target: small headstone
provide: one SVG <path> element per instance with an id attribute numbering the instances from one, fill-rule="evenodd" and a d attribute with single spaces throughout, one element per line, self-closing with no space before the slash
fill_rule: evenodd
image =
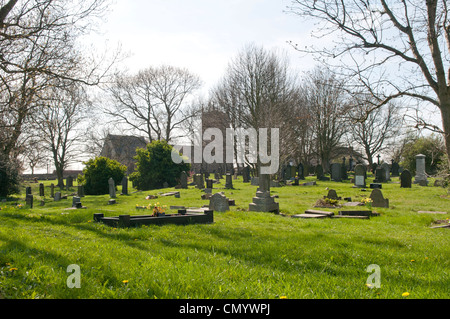
<path id="1" fill-rule="evenodd" d="M 412 176 L 409 170 L 405 169 L 404 169 L 401 174 L 400 177 L 400 187 L 403 188 L 411 188 L 412 186 Z"/>
<path id="2" fill-rule="evenodd" d="M 122 193 L 120 194 L 124 195 L 128 195 L 128 178 L 125 176 L 124 176 L 121 183 L 122 187 Z"/>
<path id="3" fill-rule="evenodd" d="M 303 180 L 305 179 L 304 175 L 305 177 L 304 171 L 304 167 L 302 163 L 299 163 L 297 168 L 298 170 L 298 180 Z M 298 183 L 297 184 L 298 186 Z"/>
<path id="4" fill-rule="evenodd" d="M 419 184 L 421 186 L 427 186 L 428 184 L 427 176 L 425 170 L 425 160 L 426 156 L 422 154 L 418 154 L 417 156 L 416 154 L 416 175 L 414 181 L 415 184 Z"/>
<path id="5" fill-rule="evenodd" d="M 206 188 L 212 190 L 213 188 L 213 180 L 211 179 L 206 179 Z"/>
<path id="6" fill-rule="evenodd" d="M 84 186 L 82 185 L 78 185 L 77 188 L 77 193 L 78 197 L 84 197 L 85 195 L 84 190 Z"/>
<path id="7" fill-rule="evenodd" d="M 45 184 L 41 183 L 39 185 L 39 196 L 43 197 L 44 195 L 45 197 L 45 192 L 44 185 Z"/>
<path id="8" fill-rule="evenodd" d="M 196 187 L 196 188 L 201 189 L 205 188 L 203 177 L 203 174 L 195 174 L 194 176 L 194 180 Z"/>
<path id="9" fill-rule="evenodd" d="M 393 159 L 392 161 L 391 170 L 391 174 L 394 178 L 395 177 L 399 176 L 399 168 L 400 168 L 398 163 L 396 163 Z"/>
<path id="10" fill-rule="evenodd" d="M 336 200 L 340 200 L 341 198 L 340 196 L 339 198 L 335 190 L 334 189 L 330 189 L 328 192 L 328 194 L 325 198 Z"/>
<path id="11" fill-rule="evenodd" d="M 77 196 L 74 196 L 72 202 L 72 207 L 76 207 L 77 205 L 77 203 L 81 203 L 81 198 Z"/>
<path id="12" fill-rule="evenodd" d="M 116 203 L 116 199 L 109 199 L 108 204 L 109 205 L 115 205 Z"/>
<path id="13" fill-rule="evenodd" d="M 323 180 L 321 179 L 325 176 L 324 175 L 322 164 L 321 166 L 320 164 L 316 166 L 315 170 L 315 174 L 318 180 Z"/>
<path id="14" fill-rule="evenodd" d="M 26 195 L 31 195 L 32 194 L 32 190 L 31 187 L 26 187 L 26 191 L 25 195 L 28 196 Z"/>
<path id="15" fill-rule="evenodd" d="M 341 182 L 342 180 L 342 171 L 341 164 L 339 163 L 334 163 L 332 164 L 331 165 L 331 180 L 338 182 Z"/>
<path id="16" fill-rule="evenodd" d="M 33 207 L 34 196 L 30 194 L 26 196 L 26 205 L 30 207 L 30 208 L 34 208 Z"/>
<path id="17" fill-rule="evenodd" d="M 66 179 L 66 187 L 68 188 L 73 187 L 73 178 L 72 176 L 68 176 Z"/>
<path id="18" fill-rule="evenodd" d="M 354 183 L 356 187 L 366 188 L 366 180 L 365 178 L 366 174 L 366 170 L 365 166 L 361 164 L 357 164 L 355 167 L 354 172 L 355 170 L 355 178 Z"/>
<path id="19" fill-rule="evenodd" d="M 209 209 L 212 210 L 220 212 L 224 212 L 229 210 L 229 202 L 225 195 L 222 193 L 216 193 L 210 197 Z"/>
<path id="20" fill-rule="evenodd" d="M 370 186 L 371 189 L 382 189 L 382 184 L 378 183 L 371 183 Z"/>
<path id="21" fill-rule="evenodd" d="M 184 171 L 183 170 L 180 174 L 180 188 L 185 189 L 189 188 L 188 187 L 188 180 L 187 173 Z"/>
<path id="22" fill-rule="evenodd" d="M 253 202 L 249 204 L 249 210 L 259 212 L 272 212 L 279 213 L 279 203 L 274 201 L 274 197 L 270 196 L 270 175 L 265 175 L 263 174 L 259 176 L 259 187 L 256 193 L 256 197 L 253 197 Z"/>
<path id="23" fill-rule="evenodd" d="M 233 189 L 232 176 L 231 174 L 226 174 L 226 181 L 225 188 L 228 189 Z"/>
<path id="24" fill-rule="evenodd" d="M 111 178 L 110 177 L 108 181 L 109 189 L 109 194 L 111 198 L 116 198 L 116 194 L 115 183 L 113 179 Z"/>
<path id="25" fill-rule="evenodd" d="M 56 192 L 54 197 L 54 201 L 57 202 L 61 200 L 61 192 Z"/>
<path id="26" fill-rule="evenodd" d="M 382 193 L 380 189 L 374 189 L 371 194 L 370 197 L 372 200 L 372 207 L 382 207 L 389 208 L 389 200 L 384 198 Z"/>
<path id="27" fill-rule="evenodd" d="M 247 166 L 245 166 L 243 170 L 243 182 L 246 183 L 250 182 L 250 168 Z"/>
<path id="28" fill-rule="evenodd" d="M 388 164 L 386 163 L 382 163 L 381 166 L 384 171 L 384 181 L 387 182 L 391 180 L 390 177 L 390 168 Z"/>
<path id="29" fill-rule="evenodd" d="M 52 183 L 50 187 L 51 194 L 51 198 L 54 198 L 55 194 L 54 191 L 55 187 L 56 186 Z"/>

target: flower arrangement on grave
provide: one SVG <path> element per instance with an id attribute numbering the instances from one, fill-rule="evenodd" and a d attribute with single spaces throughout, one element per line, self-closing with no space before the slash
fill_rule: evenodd
<path id="1" fill-rule="evenodd" d="M 372 204 L 373 200 L 370 198 L 365 198 L 361 200 L 361 201 L 364 205 L 370 209 L 372 208 Z"/>
<path id="2" fill-rule="evenodd" d="M 165 213 L 166 205 L 160 206 L 160 204 L 159 202 L 153 205 L 153 215 L 151 216 L 158 216 L 165 215 Z M 149 205 L 149 209 L 151 209 L 151 205 Z"/>

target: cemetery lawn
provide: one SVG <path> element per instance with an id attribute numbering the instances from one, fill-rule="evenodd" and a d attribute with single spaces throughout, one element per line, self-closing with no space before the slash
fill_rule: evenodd
<path id="1" fill-rule="evenodd" d="M 241 177 L 233 181 L 235 190 L 222 190 L 237 202 L 228 213 L 214 212 L 214 224 L 150 226 L 126 229 L 113 228 L 93 221 L 93 213 L 103 213 L 107 216 L 117 216 L 122 214 L 143 215 L 134 207 L 158 202 L 162 205 L 183 205 L 187 207 L 199 207 L 209 202 L 200 199 L 202 192 L 190 186 L 188 190 L 180 190 L 182 198 L 160 197 L 155 200 L 145 200 L 145 196 L 175 189 L 137 192 L 127 196 L 118 196 L 116 205 L 106 205 L 110 196 L 89 196 L 82 198 L 82 203 L 87 209 L 64 211 L 72 202 L 71 198 L 56 203 L 49 199 L 51 181 L 45 181 L 46 203 L 44 207 L 39 207 L 40 197 L 35 195 L 34 209 L 17 208 L 16 204 L 24 204 L 23 197 L 0 204 L 0 298 L 123 298 L 257 298 L 349 298 L 364 299 L 433 298 L 450 299 L 450 229 L 431 229 L 433 221 L 450 219 L 450 198 L 444 188 L 414 186 L 410 189 L 401 189 L 395 177 L 391 183 L 383 184 L 382 195 L 390 200 L 390 208 L 373 208 L 380 216 L 367 220 L 349 219 L 301 219 L 288 217 L 312 208 L 317 200 L 327 194 L 327 187 L 335 189 L 338 195 L 358 201 L 370 195 L 370 189 L 364 192 L 351 186 L 350 182 L 339 183 L 318 181 L 316 186 L 290 186 L 272 189 L 272 195 L 279 195 L 281 214 L 247 212 L 257 187 L 242 183 Z M 69 289 L 67 267 L 73 264 L 79 265 L 81 273 L 81 288 Z M 366 272 L 367 267 L 373 264 L 380 266 L 380 288 L 367 286 L 368 278 L 372 273 Z M 418 211 L 444 211 L 448 214 L 419 214 Z M 39 194 L 37 183 L 32 185 L 34 194 Z M 224 179 L 213 187 L 224 187 Z M 337 213 L 337 209 L 321 209 Z M 75 189 L 64 192 L 70 195 Z"/>

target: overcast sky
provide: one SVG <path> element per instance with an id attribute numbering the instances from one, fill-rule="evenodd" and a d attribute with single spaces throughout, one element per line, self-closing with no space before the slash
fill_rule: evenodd
<path id="1" fill-rule="evenodd" d="M 120 43 L 123 51 L 132 55 L 123 64 L 132 72 L 151 66 L 166 64 L 186 68 L 201 77 L 205 90 L 216 84 L 223 75 L 228 63 L 246 44 L 254 43 L 268 49 L 284 50 L 289 56 L 292 67 L 299 71 L 311 69 L 312 60 L 304 57 L 286 42 L 290 40 L 297 43 L 308 39 L 309 31 L 298 17 L 284 12 L 290 1 L 285 0 L 121 0 L 116 0 L 107 16 L 107 21 L 100 27 L 102 34 L 98 42 L 107 41 L 111 48 Z"/>

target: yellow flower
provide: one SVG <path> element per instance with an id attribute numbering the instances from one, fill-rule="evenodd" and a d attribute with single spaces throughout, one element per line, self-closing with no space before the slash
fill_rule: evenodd
<path id="1" fill-rule="evenodd" d="M 280 296 L 280 299 L 287 299 L 287 296 Z"/>
<path id="2" fill-rule="evenodd" d="M 12 271 L 10 272 L 18 270 L 18 268 L 10 268 L 9 271 Z"/>
<path id="3" fill-rule="evenodd" d="M 122 283 L 126 284 L 130 281 L 127 280 L 123 280 Z"/>
<path id="4" fill-rule="evenodd" d="M 408 297 L 410 294 L 411 293 L 405 292 L 402 294 L 402 297 Z"/>

